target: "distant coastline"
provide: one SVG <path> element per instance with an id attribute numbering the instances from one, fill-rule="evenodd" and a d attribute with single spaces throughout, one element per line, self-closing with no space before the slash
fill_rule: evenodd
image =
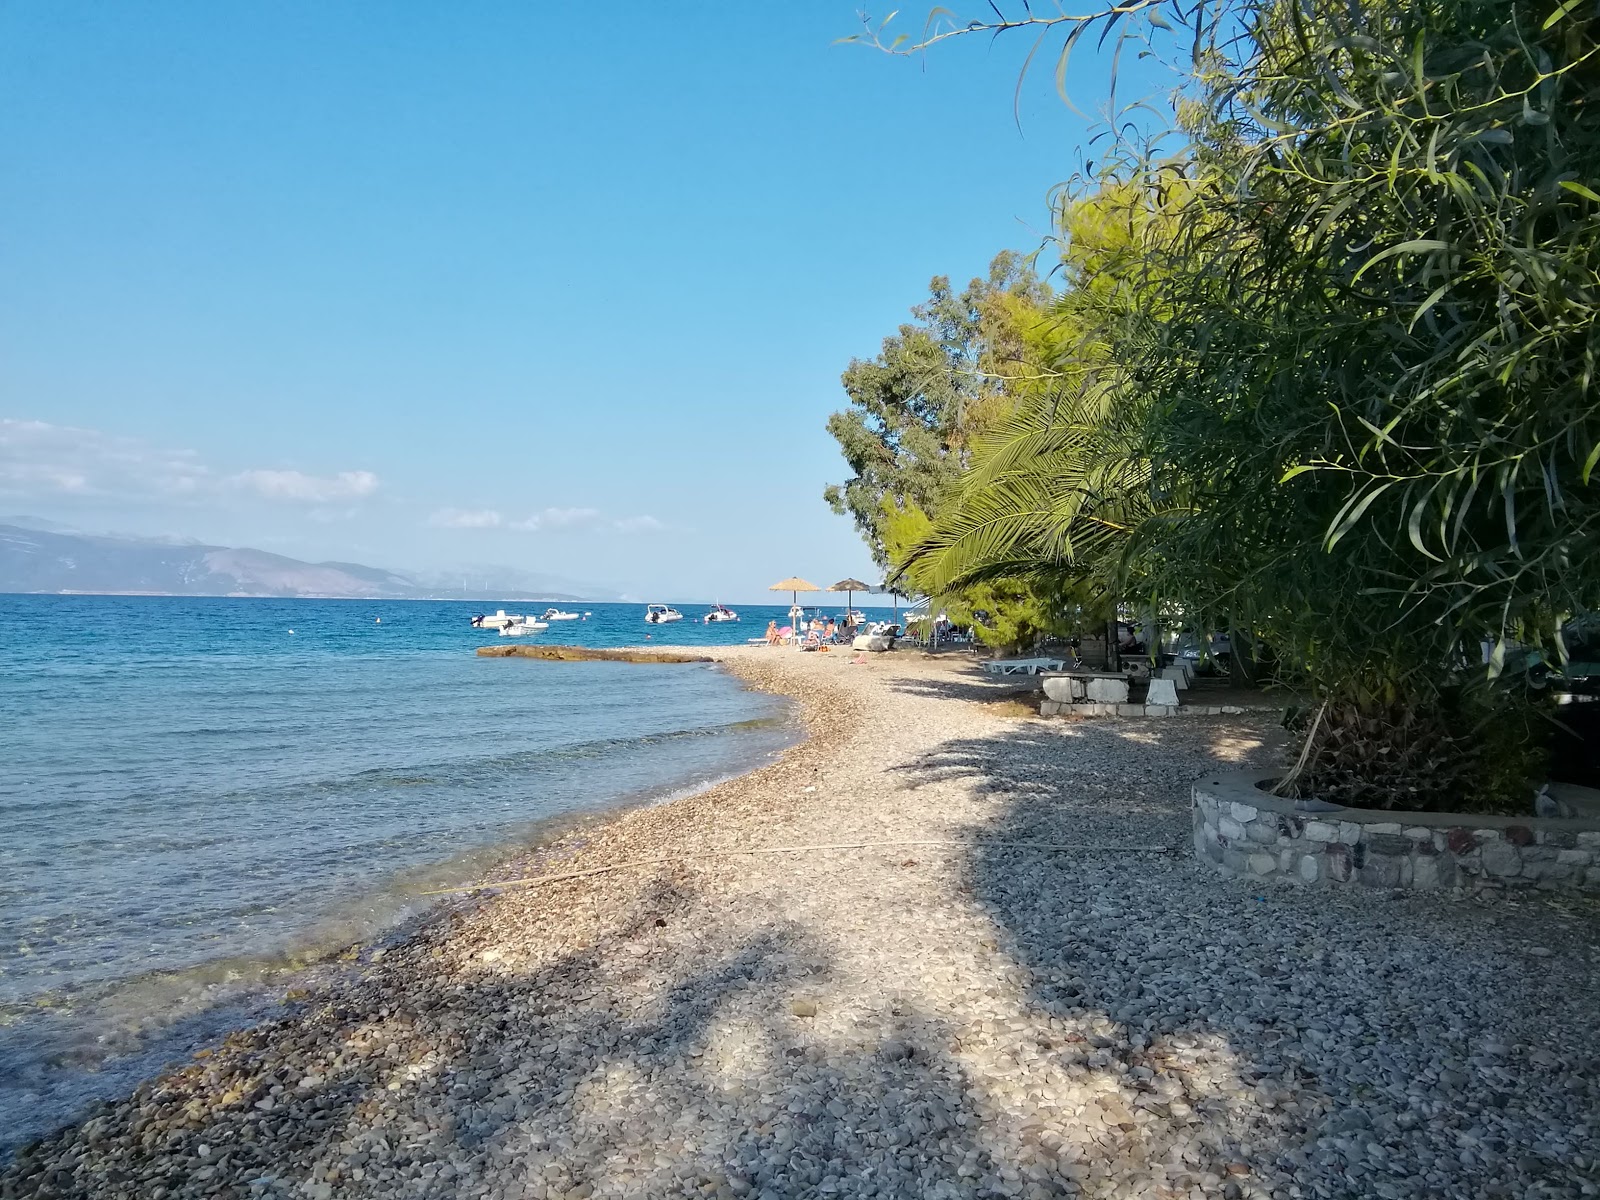
<path id="1" fill-rule="evenodd" d="M 344 561 L 309 562 L 255 549 L 77 531 L 26 518 L 0 519 L 0 594 L 343 599 L 394 599 L 479 601 L 624 602 L 622 594 L 580 581 L 507 568 L 476 568 L 446 575 L 439 572 L 406 573 Z"/>
<path id="2" fill-rule="evenodd" d="M 399 595 L 381 594 L 344 594 L 248 592 L 173 592 L 169 591 L 93 589 L 0 589 L 0 595 L 141 597 L 189 599 L 270 599 L 277 600 L 447 602 L 484 604 L 493 603 L 631 603 L 563 593 L 518 594 L 500 593 L 473 595 L 419 593 Z"/>

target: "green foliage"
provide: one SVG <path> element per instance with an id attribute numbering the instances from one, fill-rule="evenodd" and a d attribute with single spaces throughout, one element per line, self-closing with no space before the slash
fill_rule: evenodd
<path id="1" fill-rule="evenodd" d="M 1118 124 L 1100 167 L 1062 217 L 1071 285 L 1057 305 L 1078 330 L 1071 364 L 983 444 L 972 472 L 915 557 L 948 583 L 1066 571 L 1172 601 L 1197 620 L 1253 628 L 1321 700 L 1295 789 L 1409 807 L 1475 801 L 1524 809 L 1537 762 L 1536 705 L 1519 683 L 1496 677 L 1509 641 L 1561 653 L 1560 626 L 1572 613 L 1600 606 L 1600 415 L 1593 372 L 1600 343 L 1600 58 L 1592 9 L 1515 0 L 1383 0 L 1354 7 L 1338 0 L 1246 0 L 1231 7 L 1152 0 L 1081 16 L 1015 14 L 935 26 L 924 42 L 1023 27 L 1064 36 L 1060 60 L 1087 31 L 1167 44 L 1187 30 L 1172 135 L 1152 143 L 1147 121 Z M 1484 636 L 1499 647 L 1485 669 L 1478 645 Z"/>
<path id="2" fill-rule="evenodd" d="M 853 475 L 847 482 L 827 487 L 823 497 L 836 512 L 851 515 L 880 566 L 891 566 L 881 525 L 886 501 L 930 512 L 966 465 L 974 440 L 1010 409 L 1006 380 L 1023 370 L 1049 290 L 1020 256 L 1006 251 L 994 259 L 987 279 L 974 279 L 958 294 L 944 276 L 933 279 L 929 301 L 912 310 L 916 319 L 885 340 L 876 359 L 852 361 L 842 379 L 851 407 L 830 417 L 828 425 Z"/>

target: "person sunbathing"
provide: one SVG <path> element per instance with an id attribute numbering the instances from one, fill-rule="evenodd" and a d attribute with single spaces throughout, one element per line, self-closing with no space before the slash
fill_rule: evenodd
<path id="1" fill-rule="evenodd" d="M 773 646 L 779 645 L 782 639 L 775 620 L 770 620 L 765 635 L 766 644 Z"/>

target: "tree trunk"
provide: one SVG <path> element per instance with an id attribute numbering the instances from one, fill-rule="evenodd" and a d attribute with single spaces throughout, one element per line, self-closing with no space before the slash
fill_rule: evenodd
<path id="1" fill-rule="evenodd" d="M 1254 654 L 1254 638 L 1246 632 L 1230 627 L 1229 631 L 1230 653 L 1229 680 L 1231 687 L 1250 688 L 1256 686 L 1258 675 L 1258 666 Z"/>

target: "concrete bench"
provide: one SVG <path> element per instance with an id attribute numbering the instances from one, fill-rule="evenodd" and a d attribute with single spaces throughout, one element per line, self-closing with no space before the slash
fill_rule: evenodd
<path id="1" fill-rule="evenodd" d="M 1046 673 L 1043 677 L 1043 685 L 1046 696 L 1051 700 L 1066 703 L 1082 701 L 1113 704 L 1126 703 L 1129 697 L 1129 682 L 1125 675 L 1107 673 L 1074 671 Z"/>

